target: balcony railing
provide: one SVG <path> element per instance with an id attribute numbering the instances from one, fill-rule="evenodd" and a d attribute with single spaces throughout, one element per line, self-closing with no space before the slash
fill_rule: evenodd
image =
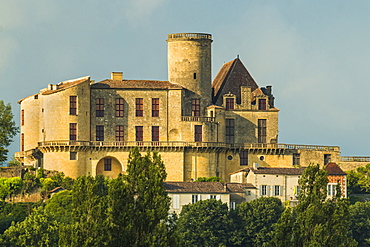
<path id="1" fill-rule="evenodd" d="M 342 156 L 341 158 L 340 156 L 340 161 L 345 162 L 370 162 L 370 157 L 366 157 L 352 156 Z"/>
<path id="2" fill-rule="evenodd" d="M 182 116 L 181 120 L 183 121 L 198 122 L 215 122 L 215 117 L 207 117 L 191 116 Z"/>
<path id="3" fill-rule="evenodd" d="M 80 141 L 60 140 L 55 141 L 51 141 L 39 142 L 39 147 L 58 146 L 74 146 L 97 147 L 134 147 L 138 146 L 143 147 L 201 147 L 224 148 L 254 149 L 303 149 L 321 151 L 340 151 L 339 147 L 335 146 L 326 146 L 306 145 L 284 144 L 279 143 L 275 144 L 265 143 L 251 143 L 231 144 L 219 142 L 194 142 L 172 141 L 129 141 L 117 142 L 119 141 Z M 358 158 L 370 162 L 370 157 L 356 157 Z M 354 157 L 341 157 L 344 158 L 356 158 Z"/>

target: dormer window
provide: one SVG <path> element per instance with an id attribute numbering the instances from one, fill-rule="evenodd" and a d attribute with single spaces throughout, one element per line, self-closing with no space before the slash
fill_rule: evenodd
<path id="1" fill-rule="evenodd" d="M 267 110 L 266 99 L 259 99 L 258 102 L 258 110 Z"/>
<path id="2" fill-rule="evenodd" d="M 234 110 L 235 106 L 235 99 L 233 98 L 226 98 L 226 109 L 229 110 Z"/>

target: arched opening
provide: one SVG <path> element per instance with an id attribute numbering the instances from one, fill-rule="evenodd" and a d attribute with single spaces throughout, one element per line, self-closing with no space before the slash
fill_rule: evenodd
<path id="1" fill-rule="evenodd" d="M 122 166 L 121 164 L 116 158 L 108 156 L 101 159 L 98 163 L 96 167 L 96 175 L 102 175 L 107 176 L 111 178 L 116 178 L 121 172 L 122 174 Z"/>

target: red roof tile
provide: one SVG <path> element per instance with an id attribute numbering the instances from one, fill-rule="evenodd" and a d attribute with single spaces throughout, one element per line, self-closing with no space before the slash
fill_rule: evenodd
<path id="1" fill-rule="evenodd" d="M 47 90 L 42 92 L 42 95 L 47 95 L 55 93 L 72 87 L 77 85 L 83 82 L 89 81 L 90 79 L 90 77 L 86 76 L 88 77 L 82 77 L 74 80 L 70 80 L 68 81 L 62 82 L 56 85 L 57 87 L 57 89 L 53 90 Z"/>
<path id="2" fill-rule="evenodd" d="M 91 85 L 92 90 L 93 89 L 108 89 L 112 88 L 119 89 L 184 89 L 180 85 L 172 83 L 168 81 L 143 80 L 115 80 L 107 79 L 100 82 Z"/>
<path id="3" fill-rule="evenodd" d="M 258 169 L 250 168 L 255 174 L 269 174 L 286 175 L 302 175 L 304 170 L 307 167 L 293 168 L 267 167 L 258 167 Z"/>
<path id="4" fill-rule="evenodd" d="M 335 163 L 328 163 L 325 168 L 326 168 L 326 170 L 329 176 L 330 175 L 348 175 Z"/>

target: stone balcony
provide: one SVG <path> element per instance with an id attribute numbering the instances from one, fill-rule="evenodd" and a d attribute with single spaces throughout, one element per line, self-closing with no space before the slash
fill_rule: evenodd
<path id="1" fill-rule="evenodd" d="M 247 143 L 231 144 L 220 142 L 195 142 L 173 141 L 121 141 L 123 142 L 115 141 L 82 141 L 60 140 L 51 141 L 39 142 L 39 149 L 42 150 L 53 148 L 49 151 L 70 151 L 83 151 L 92 148 L 96 149 L 115 148 L 123 148 L 130 149 L 137 147 L 150 149 L 167 148 L 173 148 L 182 149 L 186 148 L 215 149 L 248 150 L 254 153 L 266 153 L 277 154 L 284 153 L 285 150 L 296 150 L 301 149 L 319 151 L 323 151 L 340 152 L 340 148 L 336 146 L 301 145 L 276 143 Z"/>
<path id="2" fill-rule="evenodd" d="M 181 121 L 196 122 L 215 122 L 215 117 L 208 117 L 192 116 L 182 116 L 181 119 Z"/>

